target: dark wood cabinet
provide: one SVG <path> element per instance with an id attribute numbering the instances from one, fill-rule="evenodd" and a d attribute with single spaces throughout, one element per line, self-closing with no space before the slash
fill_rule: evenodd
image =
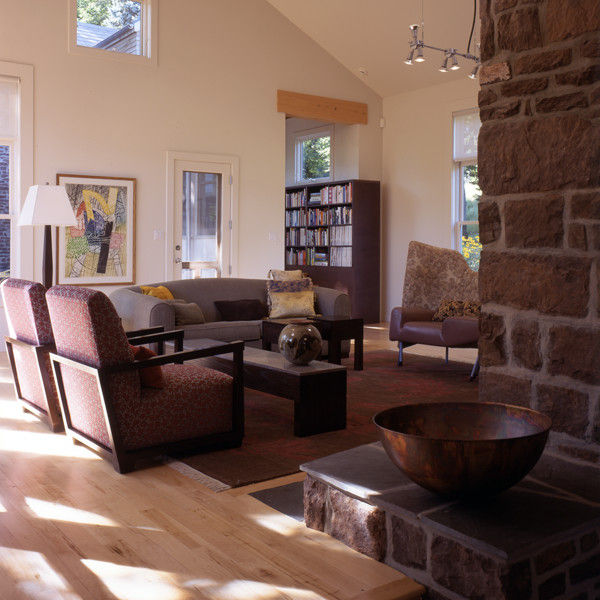
<path id="1" fill-rule="evenodd" d="M 362 318 L 366 322 L 378 322 L 380 318 L 380 183 L 376 181 L 358 180 L 348 180 L 286 187 L 285 250 L 285 268 L 289 270 L 300 268 L 311 277 L 315 285 L 330 287 L 347 292 L 351 298 L 353 318 Z"/>

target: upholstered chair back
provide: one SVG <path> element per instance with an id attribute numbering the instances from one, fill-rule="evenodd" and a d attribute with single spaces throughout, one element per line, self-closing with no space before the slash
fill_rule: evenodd
<path id="1" fill-rule="evenodd" d="M 116 310 L 106 295 L 99 291 L 71 286 L 54 286 L 46 294 L 57 354 L 98 368 L 133 362 L 133 356 Z M 72 427 L 84 433 L 108 448 L 110 443 L 102 402 L 98 389 L 98 383 L 95 376 L 62 364 L 61 370 Z M 140 394 L 140 380 L 137 372 L 121 372 L 107 376 L 105 383 L 108 389 L 107 397 L 112 396 L 116 399 L 124 397 L 138 398 Z"/>
<path id="2" fill-rule="evenodd" d="M 472 270 L 460 252 L 452 250 L 433 246 L 411 240 L 408 247 L 408 253 L 404 284 L 402 306 L 407 307 L 417 307 L 435 311 L 443 299 L 456 300 L 467 300 L 478 301 L 478 273 Z"/>
<path id="3" fill-rule="evenodd" d="M 14 338 L 35 345 L 45 345 L 53 343 L 53 338 L 48 309 L 45 296 L 46 290 L 43 284 L 19 279 L 9 278 L 2 283 L 2 296 L 10 334 Z"/>

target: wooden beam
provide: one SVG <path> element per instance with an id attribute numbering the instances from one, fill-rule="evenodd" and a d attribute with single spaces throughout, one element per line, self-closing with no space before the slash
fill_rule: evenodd
<path id="1" fill-rule="evenodd" d="M 280 90 L 277 90 L 277 112 L 283 112 L 289 117 L 296 117 L 348 124 L 368 124 L 368 105 L 363 103 Z"/>

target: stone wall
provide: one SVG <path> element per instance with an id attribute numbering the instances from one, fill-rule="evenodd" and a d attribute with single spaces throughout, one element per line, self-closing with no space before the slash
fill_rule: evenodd
<path id="1" fill-rule="evenodd" d="M 478 155 L 480 182 L 484 194 L 480 207 L 480 233 L 483 247 L 480 272 L 480 294 L 482 299 L 480 399 L 522 404 L 545 412 L 553 418 L 551 444 L 570 456 L 600 465 L 600 4 L 599 0 L 481 0 L 481 61 L 479 105 L 482 122 Z"/>

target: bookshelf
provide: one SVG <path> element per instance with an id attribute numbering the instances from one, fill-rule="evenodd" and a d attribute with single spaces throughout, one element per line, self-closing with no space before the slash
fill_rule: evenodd
<path id="1" fill-rule="evenodd" d="M 379 322 L 380 315 L 380 182 L 353 179 L 349 180 L 286 187 L 285 202 L 285 268 L 289 270 L 300 268 L 310 276 L 316 285 L 343 290 L 349 294 L 352 302 L 352 316 L 370 322 Z"/>

